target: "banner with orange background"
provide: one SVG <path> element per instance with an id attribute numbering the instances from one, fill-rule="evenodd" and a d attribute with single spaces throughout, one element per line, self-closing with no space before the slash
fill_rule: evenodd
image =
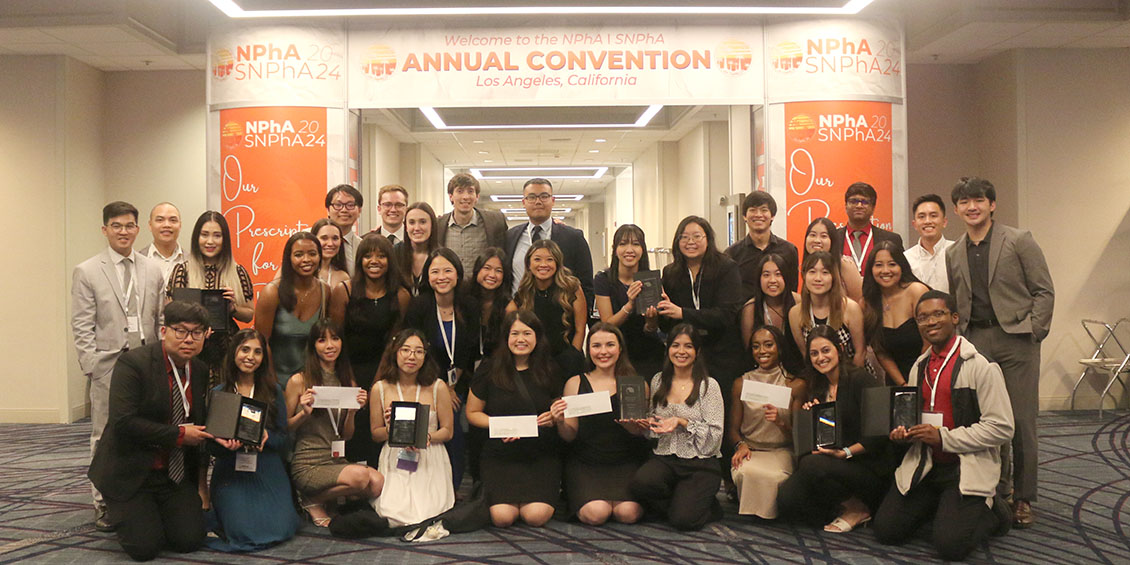
<path id="1" fill-rule="evenodd" d="M 892 104 L 884 102 L 852 101 L 820 101 L 816 102 L 797 102 L 784 104 L 784 154 L 783 173 L 786 196 L 787 239 L 803 250 L 806 226 L 816 217 L 828 217 L 839 226 L 846 223 L 844 192 L 854 182 L 865 182 L 875 187 L 878 197 L 872 223 L 887 230 L 893 230 L 893 209 Z"/>
<path id="2" fill-rule="evenodd" d="M 246 268 L 257 290 L 271 281 L 282 264 L 284 244 L 293 233 L 309 229 L 316 220 L 325 216 L 324 200 L 327 178 L 327 109 L 310 107 L 252 107 L 219 111 L 220 145 L 220 209 L 229 223 L 235 261 Z"/>

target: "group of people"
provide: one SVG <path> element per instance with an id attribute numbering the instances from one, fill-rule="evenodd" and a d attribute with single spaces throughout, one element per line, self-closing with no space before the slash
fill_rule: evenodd
<path id="1" fill-rule="evenodd" d="M 933 518 L 935 544 L 944 558 L 962 558 L 991 534 L 1033 523 L 1039 347 L 1051 321 L 1053 291 L 1045 260 L 1030 233 L 992 222 L 996 189 L 985 179 L 964 178 L 953 188 L 950 198 L 967 231 L 956 243 L 943 239 L 946 203 L 936 195 L 920 197 L 911 210 L 920 242 L 904 253 L 901 237 L 872 224 L 877 192 L 864 182 L 845 191 L 846 227 L 820 217 L 807 227 L 802 252 L 770 231 L 778 206 L 768 193 L 754 190 L 741 205 L 749 235 L 722 252 L 709 221 L 689 215 L 676 227 L 658 304 L 637 307 L 650 257 L 642 228 L 621 225 L 612 236 L 610 266 L 595 275 L 585 233 L 552 219 L 553 185 L 540 177 L 525 182 L 522 201 L 530 221 L 508 229 L 502 214 L 477 207 L 481 186 L 470 174 L 456 174 L 446 187 L 453 210 L 441 216 L 396 184 L 378 190 L 379 227 L 363 236 L 355 231 L 364 196 L 348 184 L 332 188 L 325 197 L 327 217 L 287 239 L 278 275 L 255 296 L 247 271 L 233 260 L 231 234 L 223 214 L 205 211 L 194 225 L 188 254 L 179 249 L 180 212 L 169 202 L 149 213 L 153 245 L 133 251 L 140 221 L 135 207 L 118 201 L 104 207 L 102 230 L 110 247 L 74 269 L 73 330 L 81 368 L 91 380 L 92 479 L 98 529 L 115 530 L 124 549 L 136 560 L 153 558 L 162 548 L 188 552 L 204 544 L 227 551 L 253 551 L 293 537 L 302 510 L 317 527 L 329 525 L 342 498 L 364 500 L 393 526 L 417 524 L 453 508 L 465 473 L 482 484 L 493 525 L 546 524 L 562 499 L 576 519 L 591 525 L 655 516 L 680 529 L 697 529 L 723 515 L 717 494 L 724 484 L 743 515 L 810 523 L 843 534 L 871 520 L 881 543 L 900 543 Z M 204 426 L 208 390 L 230 391 L 266 403 L 266 428 L 258 446 L 214 437 Z M 923 423 L 876 437 L 863 434 L 863 389 L 886 384 L 918 387 Z M 840 442 L 794 458 L 793 420 L 826 402 L 835 402 Z M 430 406 L 426 448 L 388 446 L 392 402 L 409 401 Z M 644 375 L 651 413 L 645 419 L 619 420 L 619 380 Z M 491 417 L 536 415 L 537 437 L 489 438 Z M 568 397 L 603 390 L 610 395 L 613 412 L 567 418 Z M 743 384 L 749 380 L 791 388 L 788 407 L 742 400 Z M 313 408 L 319 386 L 357 387 L 357 409 Z M 221 324 L 180 289 L 220 290 L 229 312 Z"/>

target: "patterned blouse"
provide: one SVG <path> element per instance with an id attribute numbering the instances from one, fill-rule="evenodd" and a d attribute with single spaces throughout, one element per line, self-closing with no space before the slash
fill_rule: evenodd
<path id="1" fill-rule="evenodd" d="M 166 293 L 168 297 L 172 299 L 172 289 L 177 288 L 188 288 L 188 278 L 187 263 L 181 263 L 174 267 L 167 284 Z M 240 265 L 236 264 L 237 274 L 240 280 L 240 286 L 245 299 L 249 303 L 253 302 L 254 296 L 253 286 L 247 271 Z M 219 270 L 217 265 L 204 265 L 204 289 L 214 290 L 220 288 Z"/>
<path id="2" fill-rule="evenodd" d="M 709 377 L 700 384 L 699 398 L 692 407 L 683 403 L 655 406 L 652 412 L 654 416 L 660 418 L 681 417 L 688 421 L 687 428 L 677 427 L 675 431 L 665 434 L 655 434 L 649 431 L 649 437 L 658 438 L 658 444 L 654 450 L 655 455 L 674 455 L 686 459 L 720 457 L 724 418 L 724 404 L 720 386 L 713 378 Z M 651 391 L 658 390 L 662 376 L 658 374 L 652 378 Z"/>

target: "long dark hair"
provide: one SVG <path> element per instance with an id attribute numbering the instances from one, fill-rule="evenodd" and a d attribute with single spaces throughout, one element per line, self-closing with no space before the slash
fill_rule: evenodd
<path id="1" fill-rule="evenodd" d="M 595 369 L 595 364 L 592 359 L 590 347 L 592 337 L 599 332 L 606 332 L 614 335 L 620 348 L 620 352 L 613 369 L 614 375 L 618 377 L 635 375 L 636 371 L 628 357 L 626 346 L 622 332 L 618 327 L 612 324 L 604 322 L 599 322 L 590 327 L 588 336 L 585 341 L 585 371 L 591 371 Z"/>
<path id="2" fill-rule="evenodd" d="M 292 249 L 297 241 L 310 241 L 314 243 L 318 251 L 318 262 L 319 268 L 321 263 L 321 243 L 312 233 L 305 231 L 293 233 L 285 244 L 283 252 L 280 278 L 278 286 L 279 305 L 286 310 L 292 311 L 297 303 L 297 297 L 293 287 L 296 276 L 291 260 Z M 318 281 L 315 271 L 314 281 Z"/>
<path id="3" fill-rule="evenodd" d="M 812 326 L 813 322 L 811 293 L 807 287 L 805 276 L 809 270 L 815 268 L 818 263 L 823 265 L 832 275 L 832 281 L 828 292 L 829 296 L 829 314 L 826 323 L 838 329 L 844 322 L 845 302 L 844 293 L 841 281 L 840 260 L 839 256 L 826 252 L 820 251 L 805 256 L 801 271 L 801 326 L 805 328 Z"/>
<path id="4" fill-rule="evenodd" d="M 202 213 L 193 227 L 190 244 L 190 256 L 185 266 L 188 288 L 205 288 L 205 259 L 199 243 L 199 238 L 205 224 L 209 222 L 216 222 L 220 228 L 223 240 L 218 258 L 216 288 L 228 287 L 234 289 L 242 289 L 242 284 L 238 268 L 233 258 L 232 244 L 229 224 L 221 213 L 209 210 Z M 243 306 L 248 302 L 241 290 L 234 293 L 236 305 Z"/>
<path id="5" fill-rule="evenodd" d="M 546 238 L 533 243 L 527 251 L 524 258 L 525 272 L 513 299 L 515 304 L 519 309 L 532 311 L 537 290 L 536 279 L 530 266 L 533 254 L 540 249 L 546 249 L 552 256 L 556 265 L 556 270 L 551 283 L 547 290 L 550 298 L 562 311 L 561 317 L 564 340 L 569 341 L 570 330 L 579 330 L 574 327 L 573 304 L 581 287 L 579 279 L 574 276 L 569 268 L 565 266 L 563 252 L 557 243 Z"/>
<path id="6" fill-rule="evenodd" d="M 499 342 L 493 355 L 490 377 L 496 386 L 509 390 L 515 390 L 514 382 L 518 377 L 514 357 L 508 345 L 508 335 L 515 322 L 522 322 L 534 331 L 536 341 L 535 346 L 529 357 L 529 374 L 533 382 L 547 388 L 551 382 L 552 374 L 555 370 L 549 345 L 541 322 L 532 311 L 517 310 L 507 314 L 503 320 Z"/>
<path id="7" fill-rule="evenodd" d="M 467 305 L 464 277 L 464 272 L 462 262 L 454 251 L 445 247 L 440 247 L 431 252 L 423 266 L 421 281 L 419 287 L 421 295 L 431 296 L 434 302 L 434 290 L 431 286 L 428 274 L 431 265 L 436 258 L 443 258 L 453 265 L 456 273 L 456 281 L 453 290 L 453 301 L 455 321 L 461 324 L 465 315 L 462 309 Z"/>
<path id="8" fill-rule="evenodd" d="M 755 271 L 757 278 L 753 296 L 754 301 L 753 326 L 755 330 L 770 324 L 765 321 L 765 295 L 760 281 L 766 265 L 772 263 L 780 270 L 785 261 L 781 255 L 774 253 L 769 253 L 764 255 L 758 263 Z M 782 271 L 782 283 L 783 317 L 787 322 L 788 312 L 796 303 L 793 292 L 784 281 L 788 279 Z"/>
<path id="9" fill-rule="evenodd" d="M 219 371 L 221 390 L 229 392 L 237 392 L 236 384 L 241 373 L 235 362 L 235 356 L 241 346 L 252 339 L 258 340 L 263 351 L 263 357 L 261 362 L 254 372 L 254 398 L 267 404 L 266 418 L 266 426 L 270 429 L 276 429 L 276 389 L 278 385 L 267 340 L 260 332 L 253 328 L 244 328 L 233 335 Z"/>
<path id="10" fill-rule="evenodd" d="M 680 248 L 679 242 L 684 230 L 692 223 L 699 225 L 704 232 L 706 237 L 705 248 L 699 278 L 709 271 L 714 271 L 720 263 L 727 259 L 725 255 L 717 249 L 714 230 L 706 219 L 694 215 L 685 217 L 679 224 L 672 241 L 671 251 L 673 259 L 672 263 L 666 266 L 663 271 L 662 282 L 665 289 L 679 288 L 682 275 L 688 271 L 687 260 Z M 687 283 L 693 285 L 693 280 Z"/>
<path id="11" fill-rule="evenodd" d="M 480 323 L 492 331 L 497 331 L 505 314 L 505 310 L 510 298 L 510 291 L 512 287 L 512 273 L 511 266 L 504 251 L 497 247 L 488 247 L 476 258 L 470 275 L 471 279 L 467 294 L 468 303 L 474 305 L 480 305 L 485 301 L 488 292 L 493 294 L 489 315 L 484 319 Z M 478 282 L 478 274 L 491 258 L 496 258 L 500 261 L 503 271 L 503 276 L 500 286 L 495 291 L 487 291 Z"/>
<path id="12" fill-rule="evenodd" d="M 324 372 L 317 354 L 316 347 L 317 340 L 328 334 L 341 339 L 343 334 L 341 328 L 329 318 L 322 318 L 315 322 L 311 328 L 305 349 L 305 364 L 303 372 L 304 384 L 307 388 L 314 386 L 321 386 L 324 382 Z M 342 386 L 355 386 L 351 367 L 343 342 L 342 350 L 335 361 L 334 373 Z"/>
<path id="13" fill-rule="evenodd" d="M 419 338 L 425 351 L 425 357 L 419 368 L 416 378 L 418 386 L 423 387 L 430 386 L 439 379 L 440 371 L 430 354 L 430 344 L 422 332 L 413 328 L 404 328 L 394 335 L 384 350 L 374 380 L 376 382 L 384 381 L 392 383 L 398 382 L 399 378 L 398 351 L 409 337 L 415 337 Z"/>
<path id="14" fill-rule="evenodd" d="M 808 253 L 806 244 L 807 236 L 812 229 L 816 224 L 820 224 L 824 226 L 827 231 L 830 241 L 831 249 L 828 251 L 837 257 L 843 254 L 843 239 L 839 234 L 836 226 L 831 220 L 825 217 L 820 217 L 811 221 L 805 231 L 804 239 L 802 243 L 803 257 L 807 258 Z"/>
<path id="15" fill-rule="evenodd" d="M 618 246 L 628 244 L 635 240 L 640 246 L 642 250 L 638 265 L 640 271 L 650 270 L 650 264 L 644 232 L 640 227 L 634 224 L 622 224 L 614 233 L 611 246 L 611 260 L 609 274 L 610 282 L 616 280 L 619 276 L 619 260 L 616 254 L 616 250 Z"/>
<path id="16" fill-rule="evenodd" d="M 321 218 L 311 227 L 310 232 L 316 237 L 322 228 L 328 226 L 333 226 L 339 231 L 340 241 L 338 252 L 330 261 L 331 268 L 336 269 L 343 272 L 347 271 L 344 249 L 345 241 L 345 234 L 343 234 L 341 228 L 332 222 L 327 218 Z"/>
<path id="17" fill-rule="evenodd" d="M 815 369 L 811 361 L 810 351 L 812 342 L 818 338 L 826 339 L 832 343 L 837 353 L 838 359 L 837 366 L 841 379 L 848 368 L 850 361 L 845 365 L 845 355 L 837 336 L 837 331 L 824 324 L 819 324 L 812 329 L 806 338 L 804 355 L 806 360 L 806 374 L 809 385 L 809 392 L 810 398 L 825 398 L 830 388 L 830 383 L 827 376 Z"/>
<path id="18" fill-rule="evenodd" d="M 680 323 L 674 327 L 668 335 L 665 351 L 665 357 L 663 367 L 660 373 L 660 384 L 655 390 L 652 397 L 652 406 L 657 407 L 667 405 L 667 396 L 670 390 L 674 375 L 675 369 L 670 359 L 670 349 L 677 337 L 684 335 L 689 337 L 696 354 L 691 370 L 693 383 L 692 390 L 685 401 L 686 406 L 692 406 L 699 400 L 701 383 L 707 382 L 706 364 L 703 355 L 703 351 L 695 329 L 690 323 Z"/>
<path id="19" fill-rule="evenodd" d="M 386 237 L 375 233 L 370 233 L 362 237 L 356 251 L 354 270 L 350 283 L 351 291 L 349 301 L 354 304 L 358 304 L 366 299 L 365 287 L 368 277 L 362 265 L 365 256 L 375 252 L 386 256 L 387 267 L 381 281 L 387 294 L 394 296 L 391 304 L 394 311 L 399 311 L 399 301 L 395 299 L 395 295 L 403 286 L 403 281 L 399 269 L 398 263 L 393 255 L 393 247 Z"/>
<path id="20" fill-rule="evenodd" d="M 429 217 L 431 227 L 429 237 L 425 243 L 426 251 L 429 255 L 439 247 L 437 224 L 437 217 L 432 207 L 427 202 L 416 202 L 409 205 L 404 211 L 404 240 L 395 247 L 397 258 L 403 272 L 403 279 L 407 288 L 413 288 L 416 282 L 412 280 L 413 274 L 412 270 L 413 260 L 413 244 L 407 232 L 407 219 L 408 213 L 414 210 L 422 210 Z M 426 266 L 420 278 L 426 279 Z"/>
<path id="21" fill-rule="evenodd" d="M 863 276 L 862 292 L 864 300 L 868 307 L 864 313 L 864 334 L 869 345 L 878 352 L 884 352 L 881 339 L 883 306 L 881 288 L 874 276 L 874 265 L 879 251 L 887 251 L 895 262 L 899 265 L 901 272 L 898 284 L 904 286 L 920 281 L 913 273 L 911 267 L 900 246 L 889 240 L 878 240 L 874 245 L 866 260 Z"/>

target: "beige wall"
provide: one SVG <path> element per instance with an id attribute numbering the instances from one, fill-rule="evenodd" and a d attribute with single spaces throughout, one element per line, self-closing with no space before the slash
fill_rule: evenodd
<path id="1" fill-rule="evenodd" d="M 378 199 L 377 195 L 380 187 L 389 184 L 402 184 L 398 180 L 401 176 L 401 144 L 393 138 L 381 127 L 370 124 L 364 126 L 364 143 L 369 146 L 363 148 L 365 160 L 362 171 L 362 190 L 365 202 L 365 220 L 362 224 L 363 232 L 369 231 L 365 227 L 375 227 L 381 224 L 377 210 Z"/>

